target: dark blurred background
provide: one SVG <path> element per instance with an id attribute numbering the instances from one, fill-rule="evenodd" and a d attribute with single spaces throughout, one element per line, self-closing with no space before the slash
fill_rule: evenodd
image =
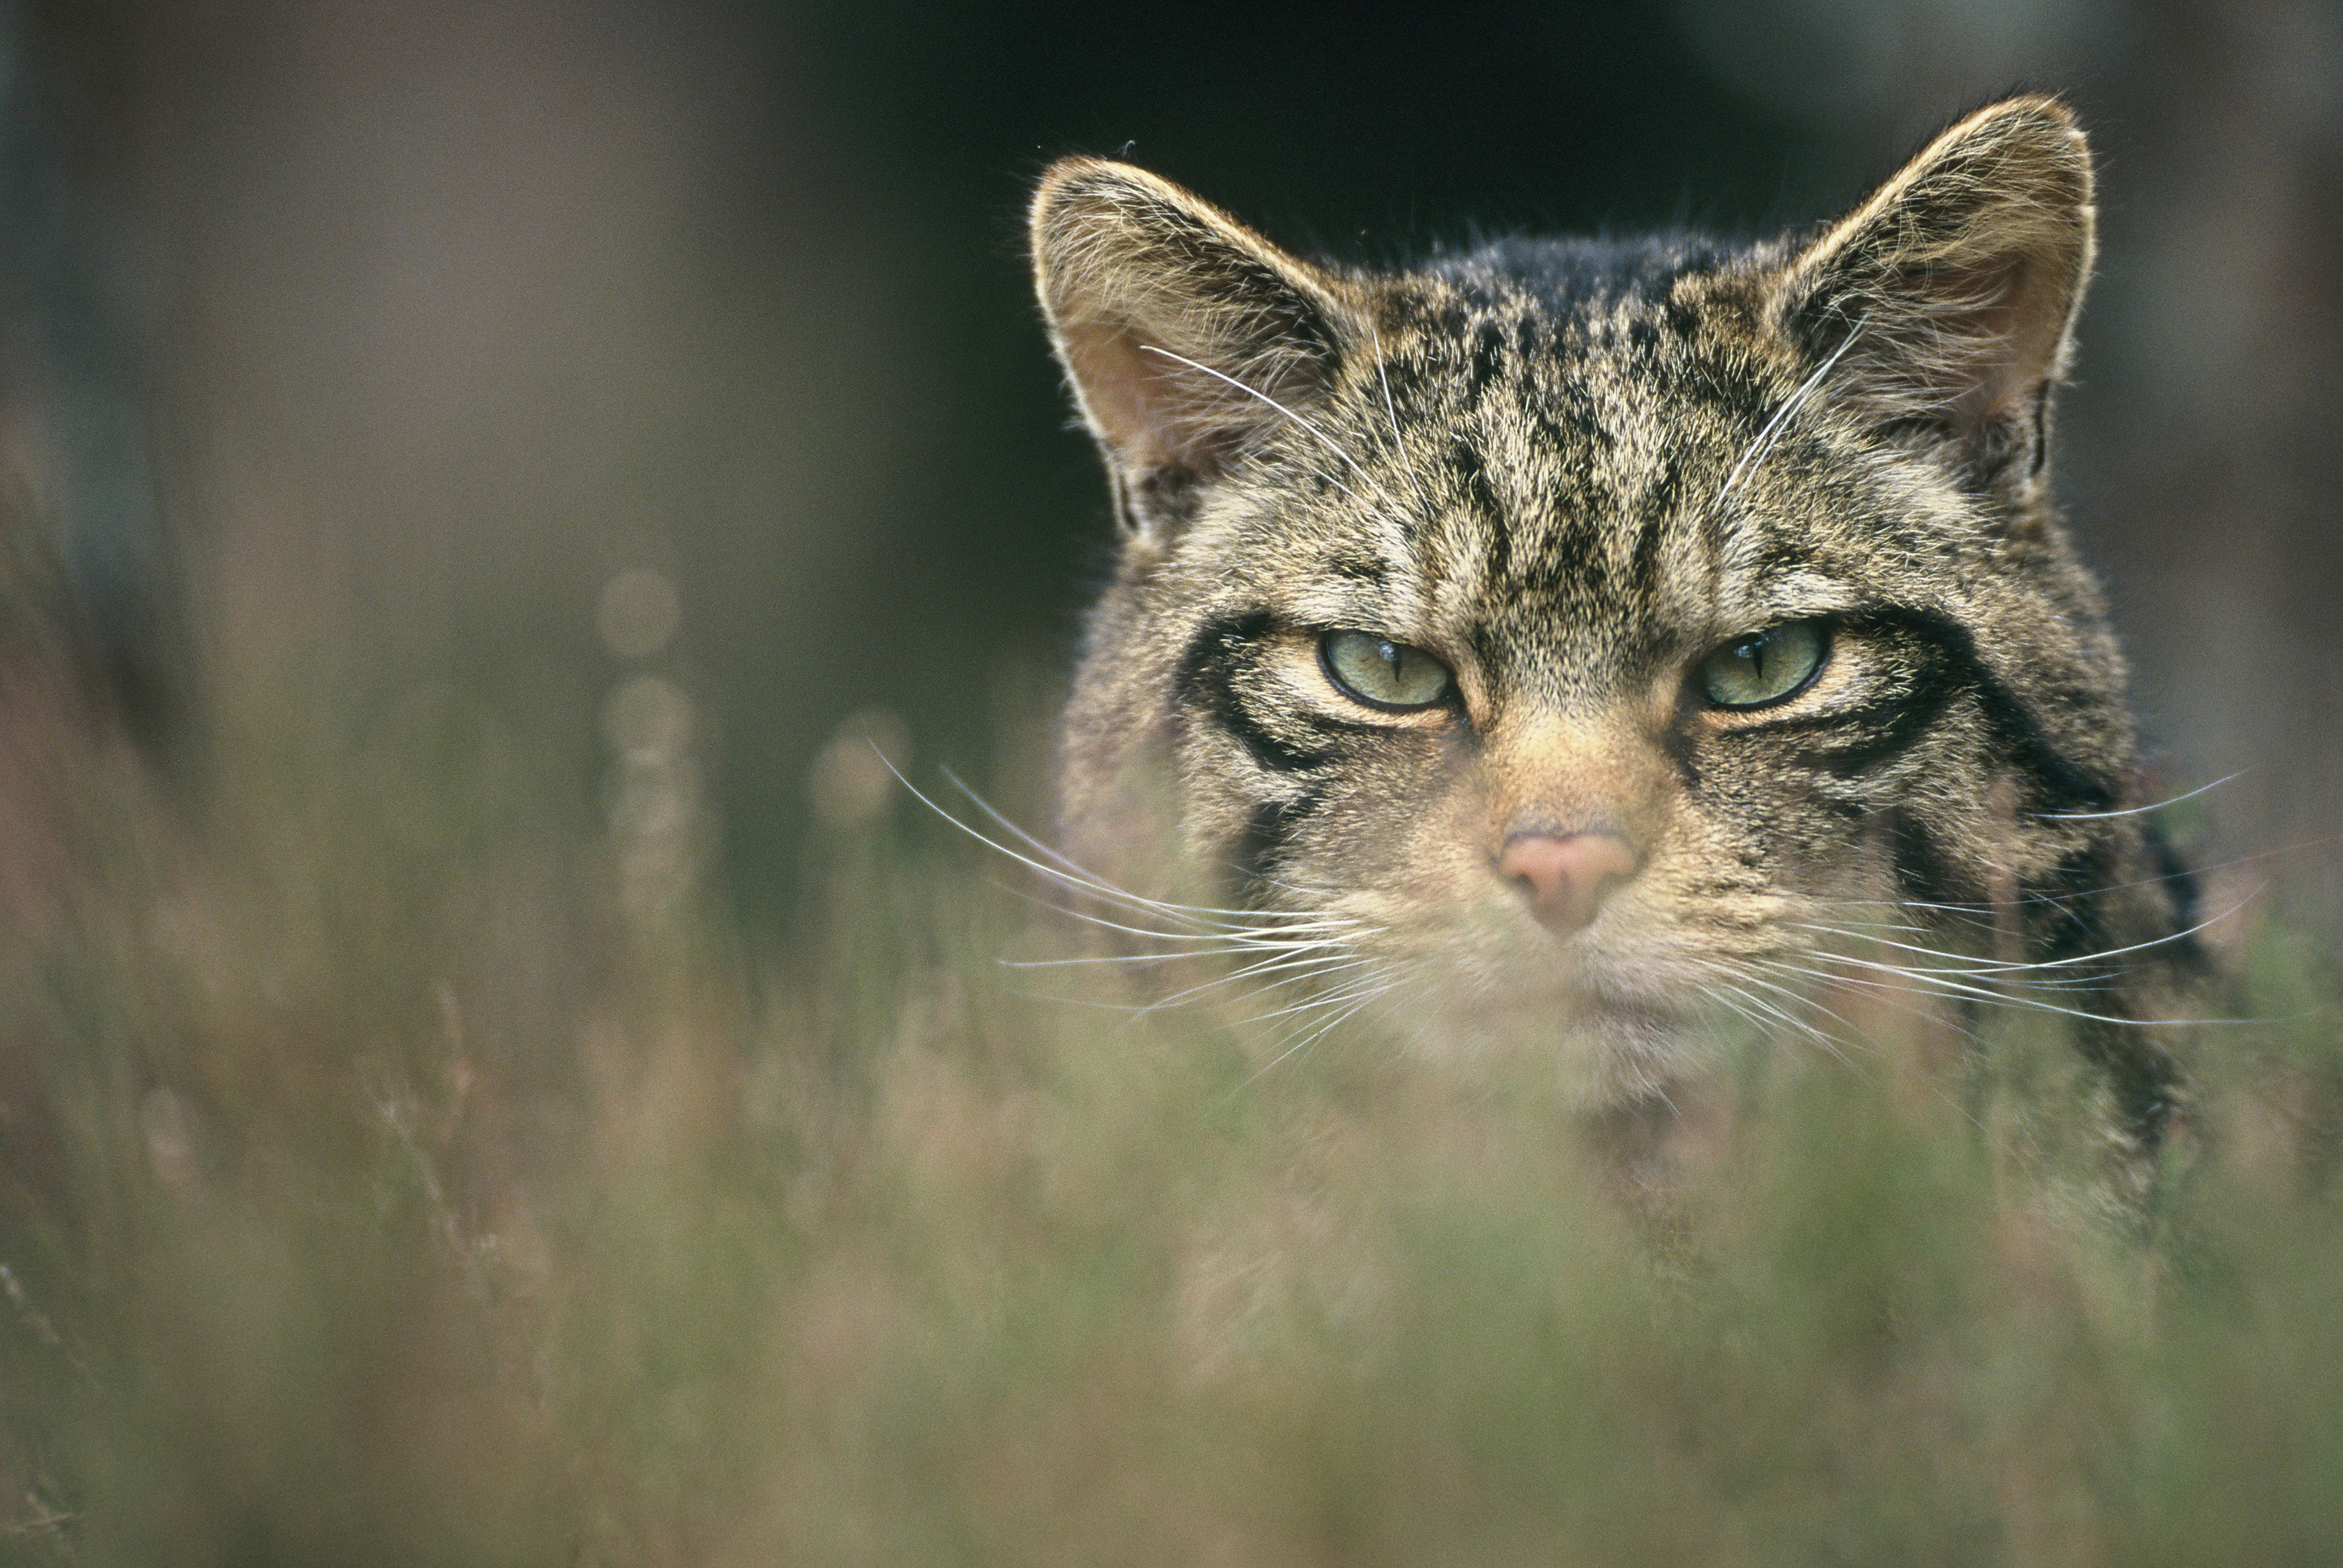
<path id="1" fill-rule="evenodd" d="M 2203 854 L 2286 872 L 2284 897 L 2318 921 L 2337 911 L 2342 760 L 2342 389 L 2343 13 L 2310 0 L 1800 0 L 1423 7 L 649 4 L 648 0 L 167 5 L 100 2 L 17 10 L 6 37 L 13 451 L 156 704 L 226 709 L 300 695 L 351 746 L 419 690 L 472 690 L 514 737 L 575 755 L 578 820 L 613 809 L 606 751 L 659 764 L 656 808 L 694 821 L 688 874 L 714 875 L 754 927 L 783 921 L 815 818 L 860 809 L 817 761 L 840 725 L 873 726 L 905 755 L 982 766 L 987 735 L 1045 714 L 1107 532 L 1102 484 L 1061 398 L 1019 256 L 1019 212 L 1031 176 L 1061 152 L 1121 153 L 1202 191 L 1291 245 L 1374 260 L 1492 229 L 1782 226 L 1839 209 L 1962 109 L 2018 85 L 2070 93 L 2102 153 L 2104 258 L 2065 416 L 2062 484 L 2137 660 L 2139 704 L 2174 791 L 2247 770 L 2212 794 Z M 210 789 L 236 789 L 234 749 L 205 758 Z"/>

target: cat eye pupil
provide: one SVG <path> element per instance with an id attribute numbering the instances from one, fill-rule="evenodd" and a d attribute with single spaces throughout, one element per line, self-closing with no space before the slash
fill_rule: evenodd
<path id="1" fill-rule="evenodd" d="M 1703 660 L 1696 674 L 1703 693 L 1710 702 L 1723 709 L 1749 709 L 1778 701 L 1803 689 L 1820 668 L 1826 648 L 1822 624 L 1812 620 L 1787 623 L 1725 645 Z"/>
<path id="2" fill-rule="evenodd" d="M 1445 664 L 1420 648 L 1368 632 L 1339 630 L 1327 633 L 1321 642 L 1321 660 L 1332 682 L 1343 694 L 1368 706 L 1386 709 L 1409 709 L 1431 707 L 1447 699 L 1453 679 Z"/>

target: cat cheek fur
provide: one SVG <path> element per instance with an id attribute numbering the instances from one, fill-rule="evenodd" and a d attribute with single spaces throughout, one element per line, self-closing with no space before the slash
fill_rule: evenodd
<path id="1" fill-rule="evenodd" d="M 1122 542 L 1118 572 L 1091 610 L 1060 739 L 1061 840 L 1091 869 L 1151 894 L 1324 919 L 1378 985 L 1379 1026 L 1429 1050 L 1545 1050 L 1589 1105 L 1663 1091 L 1723 996 L 1744 1020 L 1816 1033 L 1815 1000 L 1887 971 L 1943 1013 L 2056 1016 L 2103 1084 L 2113 1189 L 2137 1202 L 2183 1084 L 2166 1020 L 2193 980 L 2193 891 L 2138 810 L 2123 670 L 2100 599 L 2048 500 L 2050 418 L 2096 243 L 2089 150 L 2063 104 L 2023 96 L 1956 123 L 1846 217 L 1813 236 L 1737 246 L 1683 234 L 1615 242 L 1508 240 L 1399 273 L 1360 272 L 1289 256 L 1211 205 L 1128 165 L 1072 158 L 1044 176 L 1031 216 L 1036 282 L 1054 347 L 1106 463 Z M 1458 674 L 1453 709 L 1400 717 L 1346 709 L 1305 656 L 1332 627 L 1371 630 L 1434 653 Z M 1807 617 L 1829 628 L 1835 651 L 1812 689 L 1743 713 L 1704 707 L 1690 673 L 1720 644 Z M 1540 926 L 1500 862 L 1511 838 L 1612 834 L 1635 868 L 1568 931 Z M 1350 970 L 1286 977 L 1302 995 L 1356 983 Z"/>

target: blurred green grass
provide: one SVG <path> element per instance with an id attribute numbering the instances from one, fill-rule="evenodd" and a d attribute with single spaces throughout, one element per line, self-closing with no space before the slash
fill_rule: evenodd
<path id="1" fill-rule="evenodd" d="M 2306 936 L 2267 919 L 2238 941 L 2224 1007 L 2259 1022 L 2210 1032 L 2197 1135 L 2146 1244 L 2061 1218 L 2063 1055 L 2021 1034 L 1952 1083 L 1883 1045 L 1843 1063 L 1751 1051 L 1725 1075 L 1730 1125 L 1692 1190 L 1693 1239 L 1658 1253 L 1600 1201 L 1558 1095 L 1526 1067 L 1447 1075 L 1333 1040 L 1264 1073 L 1242 1036 L 1195 1010 L 1140 1016 L 1028 991 L 997 960 L 1056 940 L 981 855 L 882 786 L 824 809 L 793 936 L 750 938 L 711 888 L 680 730 L 594 770 L 559 734 L 452 686 L 418 689 L 365 713 L 327 680 L 218 704 L 216 782 L 199 802 L 161 800 L 124 748 L 56 749 L 74 871 L 0 961 L 6 1178 L 0 1210 L 0 1560 L 62 1563 L 2298 1563 L 2343 1556 L 2343 1237 L 2333 1185 L 2343 1099 L 2332 976 Z M 1031 749 L 1008 724 L 1002 789 L 1030 801 Z"/>

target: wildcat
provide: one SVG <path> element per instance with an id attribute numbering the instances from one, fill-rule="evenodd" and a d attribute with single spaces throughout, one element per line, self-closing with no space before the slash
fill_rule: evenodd
<path id="1" fill-rule="evenodd" d="M 2094 254 L 2093 165 L 2071 110 L 2052 96 L 2018 96 L 1968 115 L 1835 225 L 1746 246 L 1674 235 L 1615 242 L 1509 239 L 1403 271 L 1371 272 L 1293 257 L 1191 194 L 1127 164 L 1069 157 L 1045 173 L 1030 211 L 1033 271 L 1053 347 L 1106 464 L 1120 534 L 1115 569 L 1090 615 L 1060 740 L 1061 848 L 1125 924 L 1229 948 L 1253 977 L 1329 1021 L 1361 1010 L 1423 1053 L 1541 1052 L 1595 1122 L 1658 1121 L 1724 1013 L 1804 1030 L 1849 989 L 1904 987 L 1972 1036 L 1994 1014 L 2055 1018 L 2087 1067 L 2111 1190 L 2137 1205 L 2184 1093 L 2172 1014 L 2199 963 L 2192 890 L 2142 802 L 2122 657 L 2048 492 L 2051 417 Z"/>

